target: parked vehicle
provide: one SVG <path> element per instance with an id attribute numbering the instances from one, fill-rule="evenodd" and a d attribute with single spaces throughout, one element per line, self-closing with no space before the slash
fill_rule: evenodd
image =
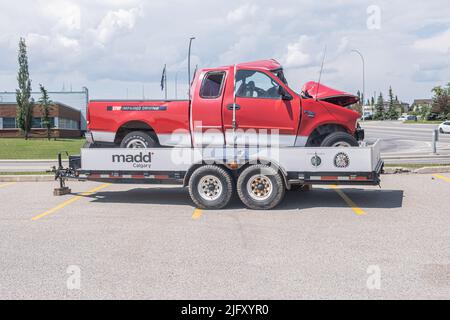
<path id="1" fill-rule="evenodd" d="M 441 123 L 438 128 L 439 128 L 439 132 L 444 134 L 445 133 L 450 133 L 450 121 L 446 121 L 442 123 Z"/>
<path id="2" fill-rule="evenodd" d="M 274 60 L 258 61 L 217 68 L 203 69 L 196 73 L 192 83 L 190 100 L 147 100 L 143 101 L 131 100 L 96 100 L 89 103 L 87 115 L 88 125 L 87 139 L 89 148 L 105 145 L 125 148 L 168 147 L 220 146 L 227 145 L 259 145 L 259 135 L 268 133 L 271 137 L 276 136 L 276 142 L 280 147 L 359 146 L 359 141 L 364 139 L 364 131 L 359 127 L 357 120 L 361 115 L 345 107 L 358 102 L 358 97 L 314 82 L 307 82 L 300 95 L 289 87 L 280 64 Z"/>
<path id="3" fill-rule="evenodd" d="M 418 121 L 417 116 L 413 115 L 405 115 L 400 117 L 399 116 L 398 121 Z"/>

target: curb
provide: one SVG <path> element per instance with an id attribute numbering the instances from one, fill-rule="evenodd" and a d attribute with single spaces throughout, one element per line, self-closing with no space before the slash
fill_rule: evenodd
<path id="1" fill-rule="evenodd" d="M 444 166 L 440 167 L 436 166 L 437 167 L 425 167 L 414 170 L 414 173 L 420 174 L 435 173 L 450 173 L 450 166 Z"/>
<path id="2" fill-rule="evenodd" d="M 393 174 L 410 173 L 411 171 L 411 170 L 407 168 L 399 167 L 384 167 L 384 174 Z"/>
<path id="3" fill-rule="evenodd" d="M 1 176 L 0 177 L 0 182 L 43 182 L 54 181 L 55 179 L 53 175 L 3 175 Z"/>
<path id="4" fill-rule="evenodd" d="M 424 167 L 416 169 L 413 169 L 401 167 L 385 167 L 384 169 L 384 173 L 387 174 L 400 174 L 405 173 L 422 174 L 443 173 L 450 173 L 450 166 L 436 166 L 434 167 Z"/>

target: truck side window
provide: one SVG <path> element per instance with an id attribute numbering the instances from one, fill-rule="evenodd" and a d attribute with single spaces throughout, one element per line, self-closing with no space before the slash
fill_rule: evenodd
<path id="1" fill-rule="evenodd" d="M 210 72 L 204 78 L 200 92 L 200 97 L 206 99 L 212 99 L 217 98 L 221 95 L 225 74 L 224 72 Z"/>
<path id="2" fill-rule="evenodd" d="M 267 75 L 261 72 L 249 70 L 239 70 L 236 75 L 236 87 L 237 89 L 236 96 L 240 97 L 249 98 L 262 98 L 279 99 L 282 97 L 279 93 L 279 85 L 271 78 Z"/>

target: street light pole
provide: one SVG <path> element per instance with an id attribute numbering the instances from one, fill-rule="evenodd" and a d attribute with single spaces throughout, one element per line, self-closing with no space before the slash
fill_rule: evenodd
<path id="1" fill-rule="evenodd" d="M 363 84 L 363 94 L 362 109 L 363 107 L 362 114 L 362 119 L 364 122 L 365 118 L 364 108 L 365 90 L 365 60 L 362 54 L 359 50 L 354 49 L 350 51 L 353 52 L 357 53 L 360 57 L 362 61 L 362 66 Z"/>

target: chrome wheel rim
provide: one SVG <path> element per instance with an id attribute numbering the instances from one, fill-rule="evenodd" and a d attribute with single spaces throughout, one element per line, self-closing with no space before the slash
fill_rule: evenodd
<path id="1" fill-rule="evenodd" d="M 145 142 L 139 139 L 131 139 L 127 144 L 126 148 L 146 148 L 146 146 Z"/>
<path id="2" fill-rule="evenodd" d="M 211 175 L 207 175 L 202 178 L 198 184 L 197 188 L 199 193 L 202 198 L 208 201 L 212 201 L 216 200 L 221 196 L 223 188 L 222 183 L 216 176 Z"/>
<path id="3" fill-rule="evenodd" d="M 273 185 L 271 181 L 267 176 L 259 174 L 260 175 L 255 175 L 250 178 L 247 183 L 247 191 L 251 198 L 258 201 L 262 201 L 268 199 L 271 195 L 273 191 Z"/>

